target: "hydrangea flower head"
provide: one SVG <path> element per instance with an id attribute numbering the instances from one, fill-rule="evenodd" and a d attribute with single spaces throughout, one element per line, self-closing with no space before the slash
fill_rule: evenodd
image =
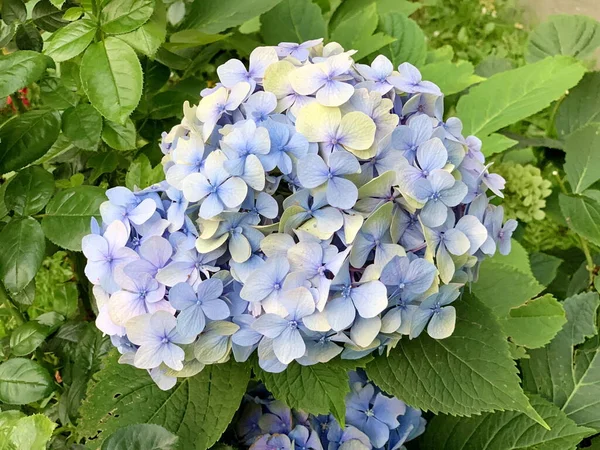
<path id="1" fill-rule="evenodd" d="M 516 221 L 504 222 L 504 209 L 489 202 L 488 196 L 501 197 L 504 181 L 485 160 L 479 138 L 464 135 L 459 118 L 444 119 L 443 93 L 408 62 L 395 67 L 384 55 L 359 64 L 353 60 L 354 51 L 319 39 L 301 43 L 285 43 L 253 49 L 247 63 L 233 58 L 217 67 L 218 84 L 202 90 L 196 106 L 184 104 L 182 122 L 163 135 L 161 144 L 165 181 L 142 190 L 117 187 L 107 190 L 107 200 L 100 208 L 102 223 L 93 222 L 92 233 L 84 238 L 82 248 L 87 259 L 86 272 L 99 302 L 98 327 L 112 337 L 127 362 L 148 371 L 161 388 L 168 389 L 179 379 L 226 360 L 246 361 L 256 352 L 261 369 L 279 373 L 292 364 L 312 365 L 336 358 L 356 358 L 393 346 L 424 331 L 437 340 L 450 336 L 460 312 L 460 293 L 481 262 L 496 252 L 508 254 Z M 418 422 L 417 418 L 396 433 L 405 406 L 366 386 L 354 392 L 347 428 L 330 428 L 328 447 L 399 448 Z M 286 422 L 284 428 L 271 427 L 259 430 L 266 435 L 254 443 L 256 429 L 246 437 L 257 448 L 319 448 L 306 423 L 293 424 L 273 405 L 262 425 Z"/>

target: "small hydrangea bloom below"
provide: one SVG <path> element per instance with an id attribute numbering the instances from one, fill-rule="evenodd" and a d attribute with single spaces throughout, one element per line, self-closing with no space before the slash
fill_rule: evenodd
<path id="1" fill-rule="evenodd" d="M 443 94 L 408 62 L 396 67 L 384 56 L 377 56 L 370 65 L 355 63 L 353 50 L 344 50 L 338 43 L 315 40 L 254 49 L 247 64 L 233 59 L 216 68 L 220 79 L 214 88 L 203 89 L 197 105 L 183 105 L 184 120 L 161 138 L 165 181 L 141 190 L 118 187 L 107 190 L 108 199 L 100 208 L 102 223 L 92 222 L 92 233 L 84 238 L 82 248 L 88 261 L 85 272 L 93 286 L 100 313 L 97 323 L 123 355 L 121 361 L 149 371 L 161 389 L 171 388 L 176 380 L 232 358 L 244 362 L 255 352 L 264 371 L 281 372 L 290 364 L 312 365 L 337 358 L 354 359 L 398 345 L 401 339 L 414 339 L 424 332 L 439 340 L 453 334 L 463 286 L 476 278 L 480 262 L 497 252 L 508 254 L 516 221 L 504 222 L 504 209 L 488 200 L 502 195 L 504 180 L 485 163 L 479 138 L 463 135 L 459 118 L 443 119 Z M 383 441 L 400 443 L 407 431 L 396 432 L 403 406 L 366 386 L 350 415 L 346 430 L 331 428 L 330 448 L 352 445 L 381 447 Z M 283 438 L 279 429 L 256 443 L 256 448 L 316 447 L 312 433 L 287 427 Z"/>

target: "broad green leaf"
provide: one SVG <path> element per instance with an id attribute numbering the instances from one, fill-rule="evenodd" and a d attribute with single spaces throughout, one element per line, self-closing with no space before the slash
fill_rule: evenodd
<path id="1" fill-rule="evenodd" d="M 41 211 L 51 198 L 54 192 L 54 179 L 52 175 L 41 167 L 37 166 L 32 166 L 20 171 L 12 180 L 6 190 L 4 198 L 5 203 L 8 209 L 13 210 L 16 214 L 24 216 L 31 215 Z"/>
<path id="2" fill-rule="evenodd" d="M 14 448 L 20 450 L 45 450 L 52 436 L 53 431 L 58 425 L 43 414 L 34 414 L 30 416 L 21 418 L 15 423 L 8 436 L 9 445 L 8 449 Z"/>
<path id="3" fill-rule="evenodd" d="M 530 359 L 522 361 L 522 368 L 525 388 L 541 395 L 555 404 L 571 419 L 579 425 L 600 430 L 600 372 L 600 346 L 597 338 L 587 342 L 578 350 L 573 349 L 576 345 L 583 344 L 587 339 L 597 335 L 596 314 L 600 303 L 597 293 L 588 292 L 572 296 L 564 301 L 563 305 L 566 312 L 567 322 L 553 340 L 544 348 L 529 351 Z"/>
<path id="4" fill-rule="evenodd" d="M 518 144 L 518 141 L 514 140 L 503 135 L 498 133 L 493 133 L 488 136 L 484 136 L 481 138 L 482 144 L 482 151 L 485 156 L 490 156 L 494 154 L 500 153 L 513 147 Z"/>
<path id="5" fill-rule="evenodd" d="M 137 29 L 129 33 L 121 34 L 116 37 L 124 41 L 137 51 L 150 57 L 154 57 L 161 44 L 165 43 L 167 28 L 165 8 L 162 2 L 157 2 L 153 13 L 149 20 L 143 25 Z"/>
<path id="6" fill-rule="evenodd" d="M 50 39 L 45 42 L 44 49 L 44 54 L 53 58 L 56 62 L 60 62 L 68 60 L 78 55 L 84 51 L 92 41 L 96 33 L 96 25 L 92 20 L 86 19 L 82 19 L 71 23 L 60 29 L 53 34 Z"/>
<path id="7" fill-rule="evenodd" d="M 531 396 L 530 400 L 532 405 L 550 426 L 550 430 L 546 430 L 522 413 L 514 411 L 487 413 L 469 418 L 440 415 L 433 418 L 427 425 L 425 435 L 420 439 L 421 448 L 435 450 L 510 450 L 514 449 L 531 450 L 560 450 L 575 449 L 576 445 L 585 437 L 594 433 L 590 428 L 579 427 L 554 405 L 538 396 Z"/>
<path id="8" fill-rule="evenodd" d="M 68 24 L 68 22 L 62 19 L 63 11 L 57 8 L 48 0 L 40 0 L 34 5 L 32 12 L 32 19 L 36 26 L 48 32 L 55 32 L 60 28 Z"/>
<path id="9" fill-rule="evenodd" d="M 19 89 L 28 85 L 42 77 L 46 70 L 52 63 L 52 59 L 33 51 L 22 50 L 14 52 L 7 55 L 0 55 L 0 98 L 6 97 Z"/>
<path id="10" fill-rule="evenodd" d="M 45 110 L 33 110 L 21 115 L 15 116 L 2 124 L 0 128 L 0 140 L 3 144 L 0 148 L 0 174 L 20 169 L 43 156 L 56 140 L 60 131 L 59 115 L 55 111 Z"/>
<path id="11" fill-rule="evenodd" d="M 27 9 L 23 0 L 4 0 L 2 4 L 2 20 L 7 24 L 11 24 L 15 22 L 22 23 L 26 21 L 27 17 Z"/>
<path id="12" fill-rule="evenodd" d="M 538 282 L 545 286 L 549 286 L 556 276 L 559 268 L 563 261 L 563 260 L 555 256 L 540 252 L 530 254 L 531 269 Z"/>
<path id="13" fill-rule="evenodd" d="M 76 106 L 79 100 L 77 92 L 67 88 L 62 79 L 55 77 L 48 77 L 39 81 L 38 85 L 40 89 L 40 98 L 44 106 L 49 108 L 63 110 L 73 106 Z"/>
<path id="14" fill-rule="evenodd" d="M 7 188 L 9 184 L 9 181 L 7 181 L 0 185 L 0 219 L 4 218 L 8 215 L 9 211 L 5 204 L 4 197 Z"/>
<path id="15" fill-rule="evenodd" d="M 186 9 L 190 8 L 185 18 L 179 29 L 195 29 L 210 34 L 217 34 L 226 29 L 240 25 L 247 21 L 268 11 L 282 1 L 280 0 L 254 0 L 250 2 L 240 2 L 237 0 L 221 0 L 212 2 L 206 1 L 197 1 L 187 5 Z"/>
<path id="16" fill-rule="evenodd" d="M 396 13 L 388 13 L 380 17 L 379 25 L 379 29 L 387 35 L 396 39 L 396 41 L 390 43 L 381 50 L 381 53 L 388 57 L 396 67 L 405 62 L 418 66 L 422 65 L 425 61 L 427 54 L 425 38 L 424 33 L 415 21 L 402 14 Z"/>
<path id="17" fill-rule="evenodd" d="M 374 52 L 391 43 L 396 41 L 397 36 L 389 36 L 389 30 L 383 30 L 387 35 L 383 33 L 375 33 L 377 28 L 378 20 L 376 5 L 372 4 L 363 9 L 355 11 L 354 15 L 350 16 L 331 31 L 331 40 L 339 43 L 347 50 L 353 49 L 358 51 L 353 58 L 358 61 Z"/>
<path id="18" fill-rule="evenodd" d="M 139 61 L 133 49 L 123 41 L 114 37 L 108 37 L 104 41 L 93 44 L 86 50 L 82 60 L 80 72 L 83 88 L 93 106 L 107 119 L 123 124 L 127 118 L 136 107 L 141 97 L 143 75 Z"/>
<path id="19" fill-rule="evenodd" d="M 260 19 L 261 23 L 261 33 L 267 45 L 276 45 L 283 41 L 301 43 L 310 39 L 327 38 L 327 27 L 319 6 L 314 3 L 310 0 L 284 0 L 268 12 L 262 15 Z"/>
<path id="20" fill-rule="evenodd" d="M 94 438 L 92 448 L 99 448 L 104 440 L 114 431 L 128 425 L 138 423 L 155 423 L 178 435 L 180 448 L 206 450 L 216 442 L 227 427 L 238 408 L 250 377 L 250 366 L 232 361 L 222 364 L 209 365 L 196 376 L 182 379 L 171 391 L 161 391 L 148 375 L 129 365 L 118 365 L 116 352 L 105 361 L 105 367 L 94 376 L 95 382 L 88 391 L 88 395 L 80 410 L 81 418 L 78 427 L 79 437 Z"/>
<path id="21" fill-rule="evenodd" d="M 275 398 L 282 401 L 289 406 L 315 415 L 331 413 L 344 427 L 345 417 L 345 397 L 350 392 L 348 372 L 354 370 L 358 367 L 364 367 L 366 361 L 342 360 L 337 358 L 329 362 L 306 366 L 295 363 L 288 366 L 286 370 L 280 373 L 268 373 L 257 367 L 254 369 L 258 376 Z"/>
<path id="22" fill-rule="evenodd" d="M 510 70 L 515 68 L 515 61 L 504 57 L 500 57 L 493 55 L 491 55 L 484 58 L 475 68 L 475 73 L 480 76 L 488 78 L 498 73 Z"/>
<path id="23" fill-rule="evenodd" d="M 82 103 L 65 111 L 62 116 L 62 133 L 77 147 L 86 150 L 97 150 L 102 130 L 102 117 L 92 105 L 86 103 Z"/>
<path id="24" fill-rule="evenodd" d="M 168 81 L 170 77 L 170 69 L 162 64 L 156 61 L 147 58 L 143 66 L 144 78 L 144 94 L 153 94 L 159 91 Z"/>
<path id="25" fill-rule="evenodd" d="M 420 69 L 423 79 L 430 81 L 439 86 L 444 95 L 451 95 L 462 91 L 472 85 L 480 82 L 485 79 L 474 74 L 474 67 L 470 62 L 462 60 L 455 63 L 447 61 L 432 63 L 424 65 Z"/>
<path id="26" fill-rule="evenodd" d="M 364 9 L 372 4 L 375 4 L 379 15 L 383 15 L 387 13 L 397 13 L 409 16 L 422 6 L 420 3 L 407 0 L 344 0 L 336 9 L 330 21 L 330 28 L 334 28 L 340 23 L 344 21 L 354 14 L 358 10 Z"/>
<path id="27" fill-rule="evenodd" d="M 578 85 L 573 88 L 565 99 L 560 105 L 558 109 L 555 121 L 555 129 L 559 136 L 563 138 L 583 128 L 592 123 L 600 123 L 600 72 L 592 72 L 586 74 Z"/>
<path id="28" fill-rule="evenodd" d="M 532 273 L 526 273 L 518 268 L 501 262 L 493 258 L 484 261 L 481 265 L 478 281 L 472 284 L 471 289 L 474 295 L 480 300 L 499 317 L 505 317 L 511 308 L 518 307 L 544 290 L 544 287 L 535 278 Z"/>
<path id="29" fill-rule="evenodd" d="M 36 288 L 35 277 L 24 289 L 16 293 L 11 293 L 12 299 L 18 303 L 22 305 L 30 305 L 34 303 L 36 292 Z"/>
<path id="30" fill-rule="evenodd" d="M 600 123 L 596 124 L 591 124 L 568 136 L 565 146 L 566 157 L 564 167 L 571 189 L 575 193 L 580 194 L 600 179 L 600 152 L 598 151 L 600 147 Z"/>
<path id="31" fill-rule="evenodd" d="M 168 43 L 165 44 L 165 48 L 174 51 L 206 45 L 223 40 L 230 36 L 229 34 L 208 34 L 195 30 L 182 30 L 171 35 Z"/>
<path id="32" fill-rule="evenodd" d="M 14 36 L 18 27 L 18 22 L 13 22 L 12 24 L 8 25 L 0 20 L 0 47 L 5 47 L 10 43 Z"/>
<path id="33" fill-rule="evenodd" d="M 530 35 L 527 47 L 526 58 L 528 62 L 535 62 L 550 56 L 560 55 L 571 56 L 584 59 L 592 55 L 595 49 L 600 46 L 600 23 L 591 17 L 580 15 L 557 15 L 551 17 L 533 30 Z"/>
<path id="34" fill-rule="evenodd" d="M 463 121 L 463 131 L 464 135 L 473 134 L 480 136 L 486 136 L 502 128 L 532 115 L 545 108 L 552 102 L 559 98 L 569 89 L 577 84 L 585 72 L 583 65 L 568 57 L 559 56 L 550 58 L 509 71 L 498 73 L 471 89 L 468 94 L 461 97 L 457 105 L 457 116 Z"/>
<path id="35" fill-rule="evenodd" d="M 59 192 L 51 199 L 46 208 L 46 214 L 42 221 L 42 227 L 48 239 L 61 247 L 71 250 L 81 251 L 81 239 L 90 232 L 90 224 L 92 216 L 99 219 L 99 205 L 107 199 L 103 188 L 92 186 L 81 186 L 74 188 L 66 189 Z M 65 230 L 70 230 L 66 234 Z"/>
<path id="36" fill-rule="evenodd" d="M 133 31 L 148 21 L 154 10 L 154 0 L 110 0 L 103 3 L 100 15 L 100 26 L 103 31 L 108 34 L 121 34 Z"/>
<path id="37" fill-rule="evenodd" d="M 124 125 L 107 120 L 105 119 L 101 137 L 103 141 L 110 147 L 116 150 L 131 150 L 136 148 L 136 131 L 135 126 L 131 120 L 132 119 L 127 118 Z"/>
<path id="38" fill-rule="evenodd" d="M 25 23 L 20 25 L 19 24 L 15 37 L 15 42 L 18 49 L 23 50 L 31 50 L 37 52 L 41 52 L 43 47 L 43 39 L 38 29 L 31 23 Z"/>
<path id="39" fill-rule="evenodd" d="M 11 292 L 18 292 L 24 289 L 34 277 L 40 266 L 44 255 L 45 245 L 44 234 L 40 225 L 35 219 L 28 217 L 13 220 L 6 225 L 0 234 L 0 274 L 0 278 L 7 289 Z"/>
<path id="40" fill-rule="evenodd" d="M 51 328 L 34 321 L 30 321 L 18 327 L 12 331 L 10 338 L 10 345 L 12 354 L 19 356 L 24 356 L 33 352 L 46 338 L 51 333 Z"/>
<path id="41" fill-rule="evenodd" d="M 0 447 L 3 450 L 7 450 L 7 445 L 10 434 L 14 428 L 19 419 L 26 417 L 21 411 L 17 410 L 7 410 L 0 412 L 0 441 L 6 445 Z"/>
<path id="42" fill-rule="evenodd" d="M 9 404 L 14 404 L 19 405 L 31 403 L 40 400 L 50 393 L 54 389 L 53 381 L 48 371 L 37 363 L 31 360 L 22 358 L 14 358 L 0 364 L 0 401 Z"/>
<path id="43" fill-rule="evenodd" d="M 565 312 L 562 306 L 550 293 L 541 297 L 530 300 L 519 306 L 510 310 L 508 316 L 501 321 L 502 328 L 515 344 L 530 348 L 539 348 L 551 341 L 554 336 L 558 333 L 566 321 Z"/>
<path id="44" fill-rule="evenodd" d="M 94 169 L 90 175 L 89 179 L 92 183 L 96 181 L 101 175 L 107 173 L 111 173 L 115 171 L 118 165 L 119 159 L 117 153 L 113 151 L 98 153 L 90 158 L 87 162 L 88 166 Z"/>
<path id="45" fill-rule="evenodd" d="M 109 437 L 103 444 L 101 450 L 129 450 L 133 449 L 156 450 L 169 450 L 174 449 L 179 437 L 160 426 L 152 424 L 137 424 L 128 426 L 118 430 Z"/>
<path id="46" fill-rule="evenodd" d="M 135 187 L 143 189 L 163 180 L 165 176 L 162 165 L 160 164 L 153 168 L 147 156 L 141 153 L 131 164 L 126 175 L 126 185 L 130 190 L 134 190 Z"/>
<path id="47" fill-rule="evenodd" d="M 465 294 L 462 300 L 455 302 L 457 320 L 455 332 L 446 339 L 436 340 L 424 335 L 412 340 L 401 340 L 389 355 L 378 356 L 366 369 L 368 377 L 384 391 L 402 399 L 411 406 L 436 413 L 442 413 L 462 416 L 497 410 L 521 411 L 539 423 L 544 423 L 531 406 L 527 398 L 522 392 L 514 363 L 511 357 L 505 336 L 490 310 L 474 297 Z"/>
<path id="48" fill-rule="evenodd" d="M 67 21 L 72 22 L 77 20 L 81 17 L 85 10 L 81 7 L 70 7 L 64 12 L 63 19 Z"/>
<path id="49" fill-rule="evenodd" d="M 559 199 L 560 209 L 569 226 L 575 233 L 579 234 L 596 245 L 600 245 L 600 203 L 597 201 L 587 196 L 589 191 L 586 196 L 568 196 L 560 193 Z"/>

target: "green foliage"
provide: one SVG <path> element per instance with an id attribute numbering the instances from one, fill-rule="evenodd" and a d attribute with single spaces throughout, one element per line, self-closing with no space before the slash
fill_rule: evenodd
<path id="1" fill-rule="evenodd" d="M 562 194 L 559 196 L 560 208 L 570 228 L 575 232 L 596 245 L 600 246 L 600 205 L 597 200 L 600 196 L 600 191 L 586 191 L 583 196 L 570 196 Z"/>
<path id="2" fill-rule="evenodd" d="M 383 32 L 396 39 L 390 42 L 382 49 L 381 53 L 387 56 L 392 62 L 396 66 L 404 62 L 409 62 L 420 67 L 425 62 L 426 54 L 426 48 L 425 37 L 423 32 L 415 22 L 403 14 L 395 13 L 387 13 L 381 17 L 380 28 Z"/>
<path id="3" fill-rule="evenodd" d="M 592 72 L 586 74 L 578 85 L 571 90 L 566 98 L 560 105 L 556 115 L 555 126 L 557 134 L 561 137 L 566 137 L 590 124 L 600 123 L 600 72 Z"/>
<path id="4" fill-rule="evenodd" d="M 8 210 L 13 210 L 17 215 L 25 216 L 35 214 L 44 208 L 54 193 L 54 180 L 51 174 L 39 166 L 31 166 L 19 172 L 11 181 L 4 194 L 4 201 Z"/>
<path id="5" fill-rule="evenodd" d="M 430 411 L 462 416 L 497 410 L 521 411 L 540 424 L 545 424 L 530 404 L 520 387 L 516 369 L 509 354 L 508 345 L 500 326 L 489 309 L 474 297 L 466 295 L 457 306 L 457 322 L 455 331 L 450 337 L 442 340 L 435 340 L 427 336 L 401 343 L 387 356 L 378 356 L 366 369 L 368 376 L 386 392 L 403 399 L 412 406 Z"/>
<path id="6" fill-rule="evenodd" d="M 124 426 L 137 423 L 155 423 L 179 435 L 179 444 L 184 448 L 204 450 L 212 446 L 219 438 L 229 423 L 240 403 L 250 376 L 250 366 L 233 362 L 208 366 L 196 376 L 183 379 L 172 391 L 161 391 L 150 377 L 131 366 L 118 364 L 116 352 L 106 361 L 103 369 L 94 376 L 95 381 L 89 388 L 87 398 L 81 408 L 81 419 L 78 430 L 81 437 L 94 438 L 93 448 L 99 448 L 102 443 L 112 432 Z M 129 398 L 136 398 L 133 402 Z"/>
<path id="7" fill-rule="evenodd" d="M 522 365 L 525 388 L 532 392 L 536 392 L 559 407 L 576 424 L 600 430 L 600 407 L 596 400 L 600 394 L 600 347 L 598 339 L 594 337 L 598 334 L 596 316 L 600 302 L 597 293 L 588 292 L 571 297 L 564 301 L 567 322 L 549 345 L 543 348 L 530 351 L 530 359 L 522 361 Z M 574 347 L 584 344 L 577 352 Z"/>
<path id="8" fill-rule="evenodd" d="M 370 358 L 363 360 L 347 360 L 335 359 L 325 364 L 320 364 L 305 366 L 295 363 L 291 365 L 284 371 L 280 373 L 268 373 L 255 366 L 254 370 L 259 378 L 264 382 L 268 390 L 279 400 L 294 408 L 317 415 L 331 413 L 341 424 L 345 424 L 345 397 L 350 391 L 348 372 L 359 367 L 364 368 L 366 363 L 372 359 Z"/>
<path id="9" fill-rule="evenodd" d="M 262 30 L 261 32 L 266 44 L 275 45 L 283 41 L 296 42 L 303 42 L 312 39 L 316 39 L 327 36 L 327 27 L 318 5 L 309 0 L 284 0 L 269 11 L 261 16 Z"/>
<path id="10" fill-rule="evenodd" d="M 133 448 L 137 448 L 147 450 L 170 450 L 174 449 L 178 439 L 177 436 L 160 426 L 151 424 L 138 424 L 125 427 L 118 430 L 109 437 L 102 445 L 102 450 L 129 450 Z"/>
<path id="11" fill-rule="evenodd" d="M 564 169 L 572 191 L 577 194 L 580 194 L 591 186 L 600 179 L 600 153 L 597 151 L 600 144 L 600 124 L 591 124 L 569 135 L 565 144 L 566 159 Z"/>
<path id="12" fill-rule="evenodd" d="M 153 168 L 148 158 L 143 154 L 131 163 L 126 175 L 126 186 L 133 191 L 136 187 L 142 189 L 164 180 L 164 172 L 161 164 Z"/>
<path id="13" fill-rule="evenodd" d="M 37 363 L 28 359 L 20 358 L 14 358 L 0 364 L 0 401 L 9 404 L 20 405 L 30 403 L 41 400 L 53 390 L 53 383 L 47 371 Z"/>
<path id="14" fill-rule="evenodd" d="M 0 413 L 0 448 L 3 450 L 45 450 L 55 428 L 56 424 L 43 414 L 36 414 L 24 417 L 23 414 L 17 411 L 5 411 Z"/>
<path id="15" fill-rule="evenodd" d="M 583 59 L 590 57 L 594 50 L 600 46 L 600 22 L 590 17 L 573 15 L 559 15 L 551 17 L 533 30 L 529 37 L 526 56 L 527 62 L 535 62 L 550 56 L 560 55 L 571 56 Z"/>
<path id="16" fill-rule="evenodd" d="M 24 87 L 40 78 L 52 61 L 48 58 L 33 51 L 21 51 L 0 56 L 0 98 L 4 98 L 18 89 Z"/>
<path id="17" fill-rule="evenodd" d="M 421 441 L 424 449 L 448 450 L 471 449 L 485 450 L 528 449 L 560 450 L 573 449 L 583 438 L 593 434 L 593 430 L 578 426 L 553 404 L 537 396 L 531 396 L 530 400 L 532 405 L 549 426 L 549 430 L 543 428 L 537 424 L 523 413 L 512 411 L 500 412 L 492 414 L 488 413 L 468 418 L 441 415 L 434 418 L 428 425 L 424 436 Z"/>

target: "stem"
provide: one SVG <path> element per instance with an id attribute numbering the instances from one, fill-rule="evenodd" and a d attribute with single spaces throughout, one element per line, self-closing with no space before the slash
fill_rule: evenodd
<path id="1" fill-rule="evenodd" d="M 0 302 L 4 305 L 14 318 L 18 325 L 22 325 L 26 322 L 24 317 L 22 314 L 10 298 L 5 288 L 1 282 L 0 284 Z"/>

